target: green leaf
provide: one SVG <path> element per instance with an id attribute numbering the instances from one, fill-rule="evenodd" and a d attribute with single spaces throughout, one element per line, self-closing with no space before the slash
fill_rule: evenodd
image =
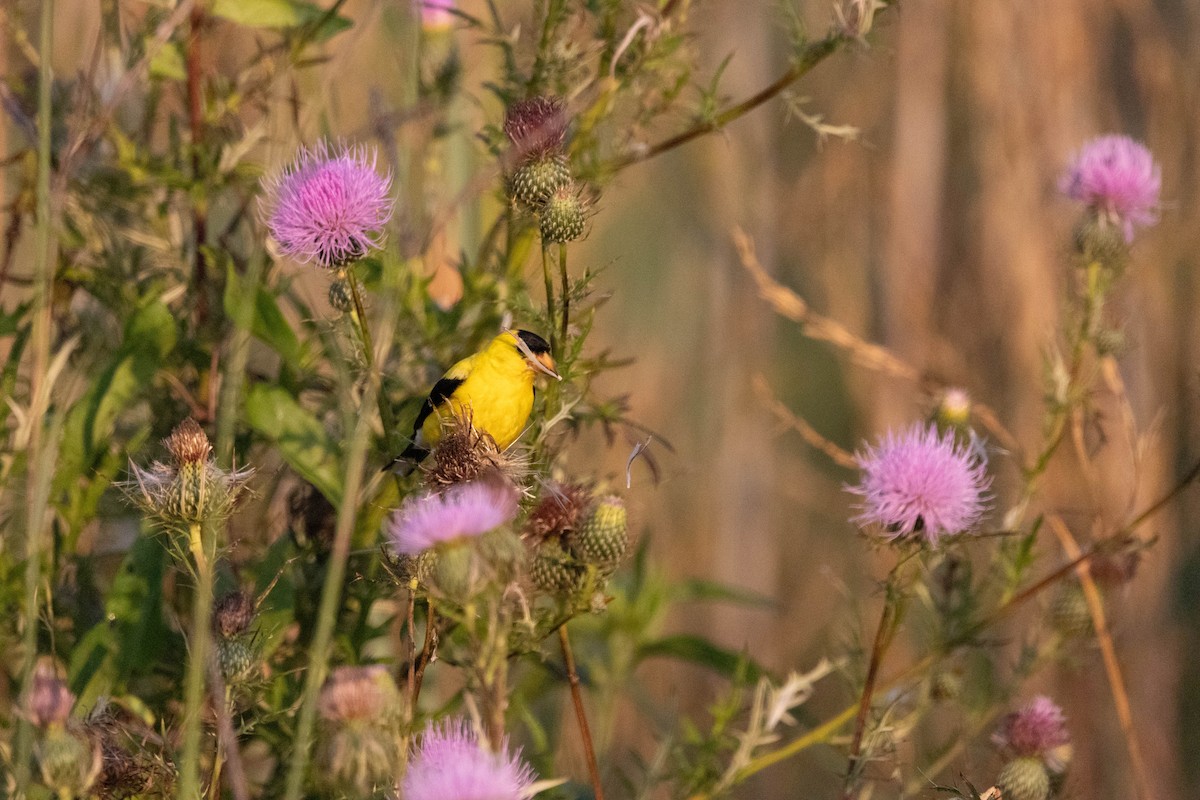
<path id="1" fill-rule="evenodd" d="M 702 579 L 691 579 L 680 583 L 675 590 L 676 598 L 681 601 L 717 601 L 763 608 L 777 608 L 777 603 L 773 598 L 748 590 Z"/>
<path id="2" fill-rule="evenodd" d="M 149 72 L 152 77 L 176 80 L 186 80 L 185 62 L 178 43 L 172 42 L 166 42 L 154 55 L 149 64 Z"/>
<path id="3" fill-rule="evenodd" d="M 305 359 L 305 352 L 295 332 L 285 318 L 274 295 L 264 286 L 258 286 L 251 311 L 253 318 L 249 320 L 243 318 L 244 282 L 231 263 L 227 269 L 226 286 L 223 304 L 226 314 L 240 327 L 249 329 L 253 335 L 275 350 L 285 362 L 294 368 L 299 367 Z"/>
<path id="4" fill-rule="evenodd" d="M 91 473 L 101 453 L 113 446 L 112 437 L 118 418 L 129 410 L 150 387 L 162 361 L 175 346 L 177 335 L 175 319 L 163 303 L 156 301 L 136 312 L 127 324 L 123 341 L 106 368 L 98 372 L 84 395 L 68 413 L 64 428 L 56 488 L 61 492 L 73 486 L 81 475 Z"/>
<path id="5" fill-rule="evenodd" d="M 245 405 L 246 420 L 250 427 L 270 440 L 278 447 L 281 455 L 295 471 L 314 486 L 336 507 L 340 506 L 342 495 L 341 479 L 343 474 L 340 450 L 318 419 L 300 405 L 292 395 L 280 387 L 259 384 L 252 387 L 246 396 Z"/>
<path id="6" fill-rule="evenodd" d="M 747 678 L 755 681 L 761 676 L 765 674 L 765 670 L 744 653 L 737 653 L 723 648 L 699 636 L 688 634 L 679 634 L 644 643 L 639 647 L 637 657 L 639 661 L 656 656 L 673 658 L 706 667 L 728 678 L 735 677 L 740 669 Z"/>
<path id="7" fill-rule="evenodd" d="M 214 0 L 208 8 L 213 15 L 247 27 L 284 29 L 298 27 L 323 20 L 328 12 L 315 4 L 298 0 Z M 351 26 L 350 19 L 335 14 L 324 23 L 316 38 L 324 39 Z"/>
<path id="8" fill-rule="evenodd" d="M 131 677 L 153 671 L 171 635 L 162 617 L 162 584 L 165 571 L 165 550 L 157 539 L 142 536 L 137 539 L 125 558 L 105 601 L 105 620 L 89 629 L 71 652 L 69 681 L 84 708 L 90 708 L 100 696 L 118 693 L 124 689 Z"/>

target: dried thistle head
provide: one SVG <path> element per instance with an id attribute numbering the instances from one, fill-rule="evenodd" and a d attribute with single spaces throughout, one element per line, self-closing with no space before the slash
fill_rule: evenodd
<path id="1" fill-rule="evenodd" d="M 525 530 L 527 535 L 537 540 L 564 535 L 575 529 L 592 503 L 592 495 L 589 489 L 579 484 L 554 482 L 546 485 L 536 505 L 530 514 L 526 523 Z"/>
<path id="2" fill-rule="evenodd" d="M 189 464 L 197 464 L 206 462 L 212 450 L 212 446 L 207 436 L 199 424 L 193 418 L 189 417 L 176 427 L 163 443 L 177 466 L 182 467 Z"/>
<path id="3" fill-rule="evenodd" d="M 503 128 L 514 148 L 518 163 L 550 153 L 562 152 L 568 121 L 564 102 L 559 98 L 538 96 L 516 102 L 507 108 Z"/>
<path id="4" fill-rule="evenodd" d="M 522 455 L 515 451 L 501 451 L 491 435 L 474 427 L 469 414 L 447 418 L 442 422 L 443 434 L 433 451 L 432 465 L 425 469 L 426 484 L 435 491 L 448 486 L 470 482 L 497 474 L 511 484 L 518 485 L 528 470 L 528 463 Z"/>
<path id="5" fill-rule="evenodd" d="M 172 796 L 175 779 L 175 768 L 164 755 L 164 743 L 152 730 L 128 714 L 115 715 L 110 708 L 105 708 L 88 720 L 86 728 L 89 738 L 98 746 L 100 754 L 100 769 L 91 790 L 93 795 L 104 800 L 122 800 L 126 798 L 151 796 L 164 797 Z"/>
<path id="6" fill-rule="evenodd" d="M 397 708 L 399 693 L 385 666 L 376 664 L 365 666 L 343 666 L 335 668 L 321 689 L 318 704 L 320 715 L 326 722 L 343 724 L 353 722 L 374 722 L 388 719 Z"/>
<path id="7" fill-rule="evenodd" d="M 213 620 L 213 630 L 223 638 L 228 639 L 241 635 L 246 632 L 254 620 L 256 612 L 256 605 L 254 597 L 247 592 L 239 590 L 225 594 L 214 603 Z"/>

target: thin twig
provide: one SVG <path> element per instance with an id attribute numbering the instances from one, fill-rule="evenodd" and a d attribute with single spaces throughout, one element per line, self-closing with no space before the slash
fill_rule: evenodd
<path id="1" fill-rule="evenodd" d="M 1161 510 L 1173 500 L 1190 484 L 1200 476 L 1200 461 L 1197 461 L 1185 475 L 1165 494 L 1142 511 L 1136 514 L 1131 521 L 1125 525 L 1125 530 L 1132 531 Z"/>
<path id="2" fill-rule="evenodd" d="M 847 800 L 851 797 L 862 745 L 880 666 L 891 639 L 889 632 L 894 626 L 895 607 L 891 582 L 890 580 L 872 647 L 867 673 L 859 702 L 849 753 L 843 796 Z"/>
<path id="3" fill-rule="evenodd" d="M 431 599 L 427 601 L 426 626 L 422 650 L 416 664 L 416 668 L 411 687 L 410 703 L 415 711 L 423 682 L 423 677 L 427 666 L 432 658 L 437 639 L 436 628 L 436 613 L 433 601 Z"/>
<path id="4" fill-rule="evenodd" d="M 1108 627 L 1102 599 L 1086 560 L 1081 560 L 1075 570 L 1079 578 L 1101 652 L 1117 715 L 1132 765 L 1135 788 L 1139 800 L 1147 800 L 1151 796 L 1148 775 L 1140 743 L 1134 723 L 1125 683 Z M 1081 554 L 1080 547 L 1064 522 L 1058 516 L 1049 516 L 1048 522 L 1069 558 L 1078 559 Z"/>
<path id="5" fill-rule="evenodd" d="M 760 297 L 778 314 L 800 325 L 804 334 L 810 338 L 828 343 L 848 354 L 852 362 L 869 370 L 903 380 L 927 389 L 930 382 L 919 370 L 887 348 L 865 340 L 850 331 L 837 321 L 813 312 L 803 298 L 774 279 L 766 270 L 757 257 L 753 241 L 740 227 L 734 226 L 732 235 L 740 262 L 756 283 Z M 995 411 L 985 404 L 972 401 L 972 414 L 1002 447 L 1014 452 L 1020 452 L 1020 446 L 1015 436 L 1004 427 Z"/>
<path id="6" fill-rule="evenodd" d="M 558 630 L 572 698 L 586 758 L 595 800 L 605 800 L 597 760 L 582 698 L 581 685 L 569 639 L 566 624 L 562 624 Z"/>
<path id="7" fill-rule="evenodd" d="M 753 379 L 753 387 L 761 402 L 782 423 L 798 433 L 810 446 L 826 455 L 835 463 L 848 469 L 858 469 L 858 464 L 853 455 L 817 432 L 807 421 L 793 413 L 789 408 L 774 396 L 766 379 L 762 374 L 756 374 Z"/>
<path id="8" fill-rule="evenodd" d="M 609 168 L 614 172 L 619 171 L 633 164 L 642 162 L 683 145 L 697 138 L 720 129 L 777 96 L 848 42 L 848 38 L 839 31 L 833 31 L 824 38 L 806 46 L 794 64 L 769 85 L 753 95 L 689 129 L 650 146 L 628 154 L 614 161 Z"/>

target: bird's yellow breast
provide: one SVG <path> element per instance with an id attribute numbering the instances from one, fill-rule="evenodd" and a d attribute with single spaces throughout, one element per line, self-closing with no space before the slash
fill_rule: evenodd
<path id="1" fill-rule="evenodd" d="M 501 449 L 509 447 L 524 430 L 533 407 L 534 396 L 533 387 L 534 374 L 523 356 L 511 343 L 495 342 L 472 358 L 463 381 L 444 402 L 438 405 L 422 425 L 421 435 L 430 446 L 441 438 L 443 421 L 466 416 L 477 430 L 487 432 Z"/>

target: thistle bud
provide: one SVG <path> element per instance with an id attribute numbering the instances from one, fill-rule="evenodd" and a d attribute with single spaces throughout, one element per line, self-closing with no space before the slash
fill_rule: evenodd
<path id="1" fill-rule="evenodd" d="M 595 565 L 605 571 L 611 571 L 625 554 L 629 544 L 627 513 L 623 501 L 617 496 L 607 496 L 599 500 L 583 524 L 567 535 L 567 545 L 571 552 L 584 563 Z"/>
<path id="2" fill-rule="evenodd" d="M 59 677 L 57 669 L 50 658 L 44 657 L 38 661 L 32 677 L 32 684 L 27 701 L 27 713 L 31 722 L 37 727 L 63 726 L 68 719 L 76 698 Z"/>
<path id="3" fill-rule="evenodd" d="M 1013 760 L 1004 766 L 996 782 L 1002 793 L 1004 800 L 1047 800 L 1050 790 L 1050 778 L 1041 759 L 1034 757 L 1021 757 Z"/>
<path id="4" fill-rule="evenodd" d="M 1088 215 L 1078 225 L 1074 234 L 1075 248 L 1083 265 L 1097 263 L 1116 274 L 1122 272 L 1128 261 L 1129 251 L 1127 240 L 1121 226 L 1114 224 L 1103 216 Z"/>
<path id="5" fill-rule="evenodd" d="M 1092 631 L 1091 616 L 1083 590 L 1079 583 L 1074 580 L 1060 584 L 1051 605 L 1049 616 L 1052 628 L 1065 638 L 1083 638 L 1089 636 Z"/>
<path id="6" fill-rule="evenodd" d="M 91 787 L 101 769 L 100 750 L 85 734 L 71 727 L 56 725 L 46 731 L 37 748 L 38 761 L 44 784 L 62 797 L 83 796 Z"/>
<path id="7" fill-rule="evenodd" d="M 348 280 L 345 278 L 338 278 L 331 282 L 328 291 L 328 300 L 330 307 L 341 313 L 349 313 L 354 307 L 352 290 Z"/>
<path id="8" fill-rule="evenodd" d="M 323 723 L 320 757 L 325 783 L 350 795 L 367 796 L 394 784 L 400 763 L 398 724 L 400 717 L 400 695 L 391 677 L 383 666 L 337 667 L 322 688 L 318 706 Z"/>
<path id="9" fill-rule="evenodd" d="M 574 595 L 585 586 L 587 578 L 587 568 L 563 549 L 556 539 L 549 539 L 539 545 L 534 553 L 530 568 L 530 577 L 535 586 L 547 593 L 560 597 L 569 597 Z"/>
<path id="10" fill-rule="evenodd" d="M 154 462 L 148 470 L 131 465 L 134 478 L 120 485 L 132 502 L 157 519 L 159 523 L 168 528 L 184 527 L 227 515 L 252 471 L 248 469 L 229 471 L 220 469 L 211 458 L 211 444 L 198 423 L 189 418 L 179 425 L 163 443 L 171 457 L 171 463 Z"/>
<path id="11" fill-rule="evenodd" d="M 527 160 L 514 171 L 509 180 L 508 187 L 509 196 L 532 211 L 541 211 L 558 191 L 570 186 L 571 176 L 566 156 L 549 153 Z"/>
<path id="12" fill-rule="evenodd" d="M 557 189 L 545 204 L 540 217 L 540 230 L 543 242 L 563 244 L 578 239 L 584 232 L 586 215 L 584 202 L 571 186 L 562 186 Z"/>
<path id="13" fill-rule="evenodd" d="M 935 413 L 935 419 L 939 426 L 944 429 L 948 428 L 961 430 L 965 430 L 969 424 L 971 409 L 971 399 L 967 392 L 958 388 L 948 388 L 942 395 L 938 403 Z"/>

